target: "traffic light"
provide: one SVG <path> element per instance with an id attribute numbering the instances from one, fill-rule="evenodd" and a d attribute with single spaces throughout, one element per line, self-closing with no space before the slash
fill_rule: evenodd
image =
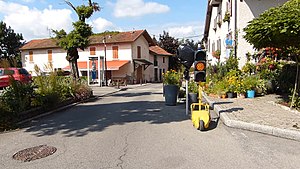
<path id="1" fill-rule="evenodd" d="M 206 52 L 202 50 L 199 50 L 195 52 L 194 70 L 194 80 L 197 82 L 205 82 L 206 80 Z"/>

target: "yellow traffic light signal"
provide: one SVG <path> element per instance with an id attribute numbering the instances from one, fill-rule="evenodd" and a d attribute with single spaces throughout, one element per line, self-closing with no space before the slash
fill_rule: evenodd
<path id="1" fill-rule="evenodd" d="M 202 50 L 199 50 L 195 52 L 195 57 L 194 68 L 195 66 L 194 73 L 194 80 L 197 82 L 205 82 L 206 80 L 206 52 Z"/>

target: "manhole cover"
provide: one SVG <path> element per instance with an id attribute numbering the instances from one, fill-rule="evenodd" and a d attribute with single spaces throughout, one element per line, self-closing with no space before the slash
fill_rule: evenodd
<path id="1" fill-rule="evenodd" d="M 33 147 L 22 150 L 18 152 L 13 155 L 13 159 L 18 160 L 25 162 L 33 161 L 34 160 L 44 158 L 55 153 L 57 149 L 54 147 L 45 145 L 41 145 L 39 146 Z"/>

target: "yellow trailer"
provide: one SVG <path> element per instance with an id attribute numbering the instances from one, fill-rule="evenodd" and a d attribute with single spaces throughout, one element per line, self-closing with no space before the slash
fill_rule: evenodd
<path id="1" fill-rule="evenodd" d="M 202 131 L 208 128 L 209 127 L 210 119 L 210 114 L 209 109 L 210 111 L 209 104 L 205 103 L 202 102 L 202 88 L 200 84 L 199 85 L 199 102 L 197 103 L 192 103 L 190 109 L 191 107 L 191 119 L 194 127 L 199 130 Z"/>

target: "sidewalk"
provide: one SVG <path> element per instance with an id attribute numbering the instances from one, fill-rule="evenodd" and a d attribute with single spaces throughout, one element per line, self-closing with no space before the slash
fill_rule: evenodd
<path id="1" fill-rule="evenodd" d="M 91 86 L 91 88 L 93 91 L 93 95 L 97 97 L 101 97 L 109 95 L 117 92 L 131 88 L 135 88 L 147 85 L 148 84 L 133 84 L 135 85 L 119 86 L 119 88 L 116 86 L 112 87 L 102 86 L 104 87 L 96 86 Z"/>
<path id="2" fill-rule="evenodd" d="M 226 126 L 236 128 L 259 132 L 276 136 L 291 139 L 300 141 L 300 112 L 290 109 L 277 103 L 280 99 L 279 95 L 272 94 L 264 96 L 260 97 L 257 97 L 253 99 L 247 98 L 242 99 L 238 98 L 228 99 L 221 99 L 208 96 L 204 94 L 204 97 L 207 101 L 218 114 L 220 118 Z"/>

